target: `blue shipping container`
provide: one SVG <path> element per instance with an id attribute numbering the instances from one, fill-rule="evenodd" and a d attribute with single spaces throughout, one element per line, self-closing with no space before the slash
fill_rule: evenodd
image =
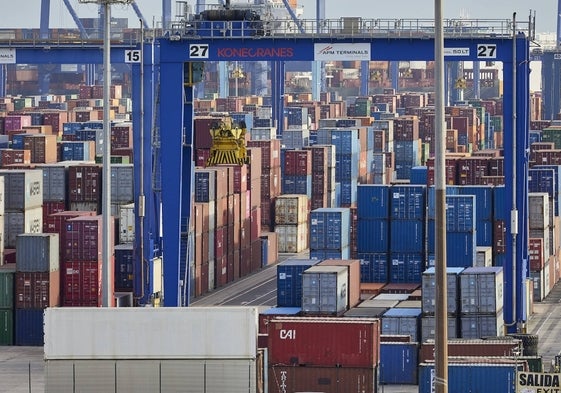
<path id="1" fill-rule="evenodd" d="M 506 195 L 506 190 L 505 186 L 496 186 L 494 189 L 494 203 L 493 216 L 493 220 L 510 220 L 510 214 L 511 206 L 507 206 Z"/>
<path id="2" fill-rule="evenodd" d="M 356 203 L 357 191 L 358 182 L 356 178 L 349 182 L 345 181 L 340 182 L 340 196 L 340 206 L 348 207 Z"/>
<path id="3" fill-rule="evenodd" d="M 216 197 L 216 172 L 213 170 L 207 170 L 195 169 L 195 179 L 194 183 L 195 191 L 195 202 L 208 202 L 215 201 Z"/>
<path id="4" fill-rule="evenodd" d="M 477 245 L 475 232 L 452 232 L 448 231 L 446 235 L 447 249 L 446 256 L 447 254 L 447 267 L 468 267 L 473 266 L 476 259 L 476 249 Z"/>
<path id="5" fill-rule="evenodd" d="M 433 220 L 437 217 L 435 216 L 436 208 L 436 190 L 434 186 L 428 186 L 427 189 L 427 205 L 428 203 L 427 217 L 429 220 Z M 454 186 L 446 186 L 446 195 L 459 195 L 458 187 Z"/>
<path id="6" fill-rule="evenodd" d="M 388 271 L 389 273 L 388 264 L 387 253 L 359 253 L 357 255 L 360 260 L 361 282 L 388 283 Z"/>
<path id="7" fill-rule="evenodd" d="M 346 247 L 340 250 L 310 250 L 310 259 L 331 259 L 346 260 L 351 259 L 350 254 L 350 247 Z"/>
<path id="8" fill-rule="evenodd" d="M 376 253 L 381 252 L 387 252 L 389 249 L 389 221 L 385 219 L 361 219 L 360 214 L 357 224 L 357 249 L 359 253 L 363 252 L 368 253 L 372 252 Z"/>
<path id="9" fill-rule="evenodd" d="M 306 195 L 311 199 L 312 181 L 312 175 L 284 175 L 282 183 L 282 194 L 302 194 Z"/>
<path id="10" fill-rule="evenodd" d="M 133 244 L 121 244 L 119 245 L 115 245 L 114 250 L 114 265 L 115 273 L 114 282 L 115 291 L 120 292 L 133 291 L 134 269 L 134 263 Z"/>
<path id="11" fill-rule="evenodd" d="M 493 216 L 493 204 L 494 186 L 479 186 L 477 185 L 473 186 L 458 186 L 456 187 L 460 195 L 475 195 L 476 216 L 477 220 L 491 220 Z"/>
<path id="12" fill-rule="evenodd" d="M 428 181 L 428 167 L 424 166 L 414 166 L 416 167 L 412 167 L 410 172 L 411 176 L 410 180 L 410 184 L 421 185 L 427 185 Z"/>
<path id="13" fill-rule="evenodd" d="M 458 364 L 450 363 L 448 366 L 448 386 L 454 387 L 453 393 L 495 392 L 508 393 L 516 393 L 516 374 L 517 368 L 516 364 L 486 364 L 482 363 L 466 364 Z M 434 364 L 428 364 L 422 363 L 419 367 L 419 393 L 429 393 L 434 392 Z"/>
<path id="14" fill-rule="evenodd" d="M 404 185 L 395 185 L 391 187 L 391 217 L 394 219 L 424 219 L 425 215 L 426 201 L 426 186 L 422 186 L 416 185 L 412 186 Z"/>
<path id="15" fill-rule="evenodd" d="M 312 211 L 310 215 L 310 249 L 317 250 L 340 250 L 350 245 L 350 209 L 346 208 L 320 208 Z"/>
<path id="16" fill-rule="evenodd" d="M 9 136 L 7 135 L 0 135 L 0 149 L 5 149 L 9 147 Z"/>
<path id="17" fill-rule="evenodd" d="M 416 385 L 418 382 L 417 368 L 418 364 L 418 343 L 386 342 L 380 343 L 380 384 L 397 384 Z"/>
<path id="18" fill-rule="evenodd" d="M 334 145 L 336 149 L 336 154 L 341 154 L 345 155 L 358 154 L 360 149 L 358 139 L 358 129 L 354 128 L 349 129 L 336 129 L 332 130 L 331 135 L 331 140 L 328 144 Z"/>
<path id="19" fill-rule="evenodd" d="M 322 260 L 310 259 L 290 259 L 277 264 L 277 307 L 301 307 L 302 295 L 302 273 L 310 267 L 320 262 Z"/>
<path id="20" fill-rule="evenodd" d="M 390 254 L 389 265 L 389 282 L 394 283 L 421 283 L 422 277 L 422 273 L 425 269 L 424 264 L 424 257 L 422 253 L 399 253 L 393 252 Z"/>
<path id="21" fill-rule="evenodd" d="M 555 184 L 553 195 L 554 205 L 554 215 L 557 216 L 559 215 L 559 203 L 561 195 L 561 165 L 536 165 L 531 169 L 553 169 L 554 172 Z"/>
<path id="22" fill-rule="evenodd" d="M 19 346 L 44 346 L 44 335 L 43 328 L 44 318 L 43 309 L 16 309 L 15 326 L 15 344 Z"/>
<path id="23" fill-rule="evenodd" d="M 336 154 L 336 181 L 340 182 L 344 181 L 348 181 L 352 179 L 356 179 L 358 175 L 358 166 L 359 156 L 357 152 L 353 154 Z"/>
<path id="24" fill-rule="evenodd" d="M 385 219 L 389 218 L 390 208 L 390 187 L 386 185 L 379 185 L 369 184 L 367 185 L 358 185 L 357 190 L 357 212 L 359 219 Z"/>
<path id="25" fill-rule="evenodd" d="M 425 246 L 425 221 L 420 219 L 412 220 L 402 220 L 390 220 L 390 250 L 393 252 L 407 252 L 422 253 Z"/>
<path id="26" fill-rule="evenodd" d="M 459 195 L 457 196 L 446 196 L 446 230 L 454 232 L 473 232 L 476 228 L 475 195 Z"/>

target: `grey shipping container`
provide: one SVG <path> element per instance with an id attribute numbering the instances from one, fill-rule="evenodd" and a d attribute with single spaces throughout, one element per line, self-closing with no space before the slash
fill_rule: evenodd
<path id="1" fill-rule="evenodd" d="M 16 236 L 16 267 L 18 271 L 25 272 L 50 272 L 59 270 L 59 233 L 37 233 L 35 234 L 21 234 Z"/>
<path id="2" fill-rule="evenodd" d="M 435 314 L 436 297 L 435 274 L 435 268 L 432 267 L 423 272 L 422 277 L 422 310 L 424 314 Z M 449 267 L 446 269 L 447 273 L 447 309 L 448 313 L 455 314 L 459 312 L 460 287 L 459 286 L 459 275 L 465 268 L 459 268 Z"/>
<path id="3" fill-rule="evenodd" d="M 503 271 L 502 267 L 468 267 L 460 275 L 461 307 L 461 313 L 483 313 L 494 314 L 503 308 Z"/>
<path id="4" fill-rule="evenodd" d="M 111 203 L 130 203 L 134 201 L 134 180 L 133 164 L 113 164 L 111 167 Z"/>
<path id="5" fill-rule="evenodd" d="M 42 170 L 43 178 L 43 201 L 66 201 L 67 184 L 66 173 L 67 169 L 63 166 L 46 165 L 42 165 L 38 168 Z"/>
<path id="6" fill-rule="evenodd" d="M 549 215 L 550 210 L 549 197 L 548 193 L 528 193 L 529 211 L 529 229 L 543 229 L 549 227 Z"/>
<path id="7" fill-rule="evenodd" d="M 348 309 L 348 290 L 347 286 L 348 280 L 348 269 L 344 266 L 313 266 L 302 273 L 302 286 L 303 290 L 302 297 L 302 312 L 305 313 L 327 315 L 337 315 L 342 313 Z"/>
<path id="8" fill-rule="evenodd" d="M 460 334 L 461 338 L 479 338 L 487 336 L 501 336 L 503 333 L 504 324 L 503 317 L 503 312 L 501 309 L 498 313 L 490 315 L 488 314 L 474 314 L 462 315 L 461 318 L 460 328 L 461 330 Z"/>
<path id="9" fill-rule="evenodd" d="M 43 203 L 43 176 L 41 170 L 0 170 L 0 176 L 4 177 L 5 196 L 4 205 L 5 210 L 22 210 L 37 207 L 41 207 Z"/>
<path id="10" fill-rule="evenodd" d="M 435 316 L 422 316 L 421 321 L 421 342 L 425 342 L 426 340 L 435 338 L 436 324 Z M 459 337 L 459 327 L 458 318 L 455 316 L 448 316 L 447 335 L 448 339 L 457 338 Z"/>
<path id="11" fill-rule="evenodd" d="M 4 217 L 4 244 L 5 248 L 16 248 L 16 236 L 23 233 L 41 233 L 43 226 L 43 214 L 42 207 L 35 207 L 37 208 L 32 208 L 22 211 L 6 211 Z"/>
<path id="12" fill-rule="evenodd" d="M 419 337 L 419 333 L 421 309 L 393 308 L 385 313 L 382 317 L 382 326 L 381 333 L 385 335 L 410 335 L 413 341 L 418 341 Z"/>

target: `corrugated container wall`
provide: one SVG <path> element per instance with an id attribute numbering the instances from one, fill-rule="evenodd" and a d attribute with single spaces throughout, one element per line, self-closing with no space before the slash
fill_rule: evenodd
<path id="1" fill-rule="evenodd" d="M 23 210 L 42 206 L 43 200 L 43 176 L 41 170 L 0 170 L 0 176 L 4 177 L 5 196 L 4 205 L 4 210 L 16 210 L 21 211 Z"/>
<path id="2" fill-rule="evenodd" d="M 59 270 L 59 234 L 53 233 L 39 233 L 35 234 L 21 234 L 16 237 L 16 267 L 19 272 L 50 272 Z"/>
<path id="3" fill-rule="evenodd" d="M 348 291 L 347 287 L 348 281 L 348 271 L 346 267 L 342 266 L 321 266 L 317 265 L 310 268 L 303 272 L 302 277 L 302 285 L 303 289 L 302 298 L 302 312 L 308 315 L 339 315 L 348 309 Z"/>
<path id="4" fill-rule="evenodd" d="M 380 344 L 380 384 L 416 385 L 418 381 L 417 379 L 418 353 L 418 343 L 414 342 L 410 343 L 390 342 L 385 342 Z"/>
<path id="5" fill-rule="evenodd" d="M 45 165 L 40 167 L 43 174 L 43 201 L 66 201 L 66 196 L 67 183 L 66 178 L 66 168 L 62 166 L 49 166 Z"/>
<path id="6" fill-rule="evenodd" d="M 302 275 L 304 271 L 310 267 L 315 265 L 321 261 L 312 259 L 289 259 L 279 263 L 276 268 L 277 270 L 277 307 L 301 307 L 302 297 Z"/>
<path id="7" fill-rule="evenodd" d="M 487 313 L 494 314 L 503 308 L 503 267 L 471 267 L 465 269 L 460 275 L 461 313 Z"/>
<path id="8" fill-rule="evenodd" d="M 312 211 L 310 215 L 310 249 L 319 250 L 340 250 L 350 245 L 350 210 L 347 208 L 321 208 Z"/>
<path id="9" fill-rule="evenodd" d="M 111 202 L 122 204 L 130 203 L 134 201 L 134 186 L 133 182 L 134 176 L 133 169 L 133 164 L 111 164 Z"/>
<path id="10" fill-rule="evenodd" d="M 361 274 L 360 270 L 361 260 L 355 259 L 356 260 L 338 259 L 327 259 L 319 263 L 320 266 L 343 266 L 347 267 L 348 273 L 348 280 L 347 287 L 349 308 L 355 307 L 360 301 L 360 290 Z"/>

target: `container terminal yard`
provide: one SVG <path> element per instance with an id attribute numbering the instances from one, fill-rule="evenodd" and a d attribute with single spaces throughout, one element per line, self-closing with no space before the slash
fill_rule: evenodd
<path id="1" fill-rule="evenodd" d="M 185 3 L 179 18 L 160 29 L 134 29 L 115 19 L 110 49 L 112 74 L 108 100 L 100 81 L 100 20 L 75 18 L 78 29 L 49 29 L 42 19 L 40 29 L 0 29 L 1 76 L 0 123 L 0 340 L 0 391 L 91 392 L 432 392 L 434 387 L 437 288 L 436 284 L 435 109 L 434 20 L 373 20 L 345 17 L 335 20 L 307 21 L 300 18 L 296 2 L 272 1 L 244 7 L 229 2 L 194 11 Z M 451 392 L 558 392 L 561 362 L 559 343 L 560 257 L 561 121 L 557 70 L 561 56 L 554 50 L 530 51 L 535 29 L 532 20 L 445 21 L 445 137 L 447 319 L 449 386 Z M 543 92 L 529 90 L 529 61 L 542 61 Z M 109 182 L 102 163 L 107 142 L 110 146 Z M 104 185 L 110 183 L 110 212 L 103 210 Z"/>

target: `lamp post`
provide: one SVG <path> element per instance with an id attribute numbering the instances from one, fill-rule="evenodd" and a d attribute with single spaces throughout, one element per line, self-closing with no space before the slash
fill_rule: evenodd
<path id="1" fill-rule="evenodd" d="M 108 307 L 112 305 L 112 300 L 113 294 L 111 290 L 112 286 L 113 273 L 111 269 L 111 261 L 113 257 L 111 244 L 112 240 L 111 209 L 111 169 L 110 165 L 111 145 L 110 102 L 111 67 L 110 58 L 110 35 L 111 17 L 110 8 L 111 4 L 130 4 L 135 0 L 79 0 L 80 3 L 95 3 L 104 6 L 103 49 L 103 124 L 102 177 L 102 224 L 103 228 L 102 245 L 102 303 L 103 307 Z"/>

